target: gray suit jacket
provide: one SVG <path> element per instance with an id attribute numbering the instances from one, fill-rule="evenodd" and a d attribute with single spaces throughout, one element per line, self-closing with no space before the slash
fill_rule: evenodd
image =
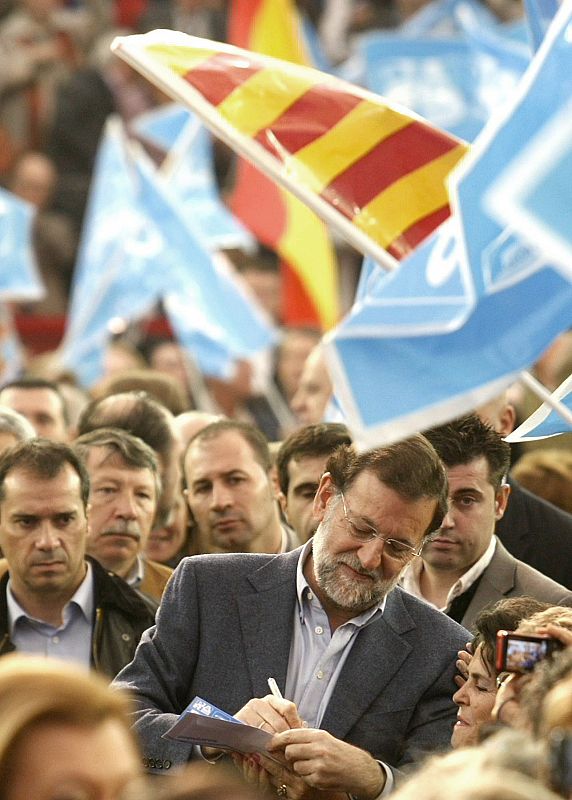
<path id="1" fill-rule="evenodd" d="M 475 594 L 462 619 L 462 625 L 469 629 L 473 627 L 477 615 L 484 608 L 504 598 L 528 595 L 540 601 L 558 605 L 572 606 L 572 592 L 510 554 L 499 540 L 492 560 L 482 576 Z"/>
<path id="2" fill-rule="evenodd" d="M 155 626 L 144 634 L 133 662 L 120 673 L 114 684 L 132 690 L 137 704 L 135 728 L 140 737 L 148 767 L 160 768 L 189 761 L 192 746 L 161 738 L 196 694 L 230 713 L 236 713 L 250 698 L 268 695 L 267 678 L 272 675 L 284 692 L 296 602 L 295 581 L 300 549 L 280 555 L 206 555 L 183 559 L 165 590 Z M 388 597 L 384 614 L 359 633 L 340 675 L 321 725 L 338 738 L 359 746 L 390 765 L 398 766 L 414 759 L 420 752 L 448 746 L 455 715 L 453 700 L 456 652 L 467 643 L 467 631 L 439 612 L 397 588 Z"/>

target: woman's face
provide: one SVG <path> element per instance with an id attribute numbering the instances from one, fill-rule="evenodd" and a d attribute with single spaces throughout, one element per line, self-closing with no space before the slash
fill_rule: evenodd
<path id="1" fill-rule="evenodd" d="M 496 698 L 496 676 L 492 668 L 482 659 L 482 646 L 479 646 L 469 663 L 468 671 L 469 677 L 463 686 L 454 694 L 453 699 L 458 706 L 457 721 L 454 728 L 451 741 L 452 747 L 457 748 L 475 744 L 478 740 L 478 733 L 481 726 L 490 720 L 490 715 Z"/>
<path id="2" fill-rule="evenodd" d="M 140 759 L 133 743 L 125 729 L 118 720 L 110 719 L 95 726 L 50 722 L 39 723 L 28 732 L 13 754 L 5 795 L 6 800 L 112 800 L 117 800 L 125 789 L 140 776 Z"/>

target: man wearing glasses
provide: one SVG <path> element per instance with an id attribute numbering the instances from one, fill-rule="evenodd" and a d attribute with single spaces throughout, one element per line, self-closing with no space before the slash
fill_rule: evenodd
<path id="1" fill-rule="evenodd" d="M 144 635 L 135 659 L 115 681 L 136 694 L 136 725 L 149 765 L 186 762 L 194 752 L 191 745 L 160 738 L 196 695 L 235 715 L 239 720 L 274 734 L 269 747 L 284 764 L 257 753 L 254 758 L 233 756 L 248 777 L 282 797 L 373 800 L 392 791 L 396 769 L 418 758 L 424 751 L 448 746 L 455 714 L 452 699 L 456 652 L 466 641 L 467 632 L 451 620 L 395 586 L 405 566 L 419 555 L 425 542 L 440 525 L 446 510 L 447 482 L 441 462 L 423 436 L 357 455 L 350 447 L 339 448 L 329 460 L 313 505 L 319 525 L 314 538 L 297 550 L 280 555 L 236 554 L 188 558 L 177 568 L 163 598 L 156 626 Z M 275 678 L 284 699 L 268 694 L 268 677 Z"/>

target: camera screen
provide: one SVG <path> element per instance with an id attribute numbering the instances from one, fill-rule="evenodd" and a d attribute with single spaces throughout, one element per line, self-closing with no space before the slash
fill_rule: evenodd
<path id="1" fill-rule="evenodd" d="M 549 651 L 549 643 L 547 640 L 543 641 L 530 641 L 515 639 L 509 637 L 506 646 L 506 670 L 510 672 L 522 672 L 532 670 L 539 661 L 546 657 Z"/>

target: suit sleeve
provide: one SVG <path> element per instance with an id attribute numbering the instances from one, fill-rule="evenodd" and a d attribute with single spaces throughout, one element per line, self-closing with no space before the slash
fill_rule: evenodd
<path id="1" fill-rule="evenodd" d="M 112 684 L 116 687 L 129 691 L 134 701 L 134 729 L 140 740 L 144 757 L 144 763 L 152 770 L 164 770 L 188 761 L 192 753 L 192 745 L 162 738 L 163 734 L 173 725 L 190 700 L 191 682 L 197 660 L 199 640 L 199 618 L 200 610 L 195 571 L 191 559 L 186 559 L 175 572 L 166 588 L 156 620 L 156 625 L 145 632 L 137 649 L 133 661 L 122 670 Z"/>

